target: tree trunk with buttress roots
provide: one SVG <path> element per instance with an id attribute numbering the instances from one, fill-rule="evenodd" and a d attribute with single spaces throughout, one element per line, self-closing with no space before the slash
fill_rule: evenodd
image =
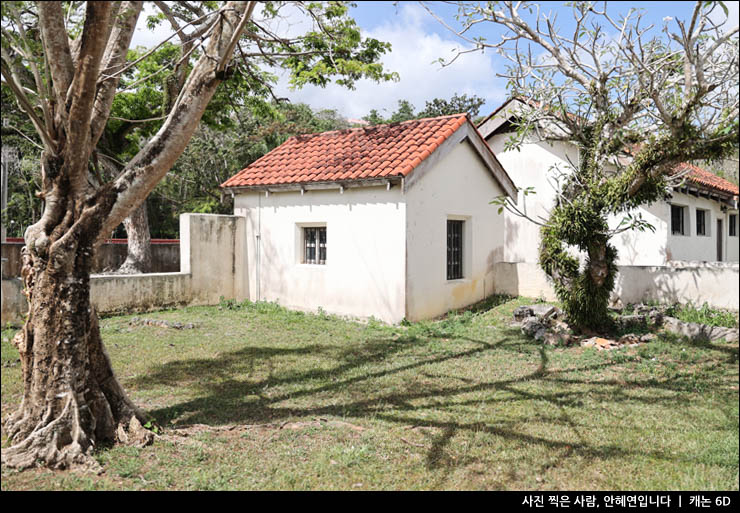
<path id="1" fill-rule="evenodd" d="M 161 129 L 129 163 L 115 180 L 92 189 L 87 180 L 89 159 L 110 112 L 115 84 L 99 81 L 99 70 L 109 73 L 125 62 L 125 55 L 142 3 L 125 1 L 120 7 L 120 23 L 110 31 L 113 3 L 88 2 L 77 66 L 73 73 L 57 65 L 69 58 L 60 2 L 39 3 L 41 26 L 45 32 L 47 52 L 60 53 L 60 58 L 49 57 L 57 108 L 62 109 L 51 134 L 44 136 L 49 147 L 42 154 L 42 196 L 46 205 L 41 219 L 26 230 L 22 274 L 29 307 L 28 319 L 13 341 L 20 354 L 24 390 L 21 406 L 2 423 L 12 445 L 2 450 L 2 465 L 21 469 L 40 464 L 51 468 L 98 467 L 91 453 L 101 443 L 114 441 L 144 445 L 152 441 L 153 434 L 141 426 L 146 422 L 144 414 L 132 403 L 118 382 L 102 342 L 96 313 L 90 299 L 90 274 L 94 250 L 144 200 L 184 150 L 219 83 L 219 76 L 232 54 L 235 43 L 248 18 L 244 11 L 255 3 L 229 2 L 215 23 L 205 54 L 194 66 L 182 94 Z"/>
<path id="2" fill-rule="evenodd" d="M 6 420 L 4 427 L 10 439 L 16 443 L 2 452 L 3 463 L 18 468 L 25 468 L 40 462 L 53 468 L 95 464 L 89 456 L 97 443 L 104 440 L 134 441 L 142 445 L 151 442 L 152 434 L 140 426 L 146 422 L 144 414 L 131 402 L 117 380 L 102 342 L 96 314 L 90 302 L 90 274 L 97 231 L 100 227 L 99 216 L 79 215 L 85 210 L 77 202 L 60 194 L 64 187 L 54 187 L 46 202 L 55 206 L 51 209 L 64 215 L 39 233 L 29 229 L 27 245 L 23 254 L 22 278 L 29 305 L 29 314 L 23 328 L 13 340 L 20 354 L 24 392 L 21 407 Z M 44 169 L 50 169 L 48 158 Z"/>

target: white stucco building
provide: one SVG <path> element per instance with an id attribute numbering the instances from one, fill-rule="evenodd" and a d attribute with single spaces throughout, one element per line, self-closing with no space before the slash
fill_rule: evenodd
<path id="1" fill-rule="evenodd" d="M 685 185 L 673 190 L 671 200 L 658 202 L 635 210 L 647 221 L 655 227 L 655 231 L 629 231 L 616 235 L 612 242 L 619 251 L 618 265 L 657 266 L 679 261 L 720 261 L 737 262 L 739 256 L 738 217 L 738 186 L 696 166 L 684 163 L 677 171 L 686 172 Z M 479 130 L 510 176 L 519 190 L 518 207 L 532 217 L 547 216 L 547 211 L 554 203 L 556 192 L 547 180 L 553 176 L 551 169 L 555 166 L 567 171 L 570 162 L 578 162 L 578 148 L 571 143 L 546 141 L 534 139 L 515 150 L 506 150 L 506 143 L 511 137 L 513 128 L 510 122 L 526 104 L 515 98 L 506 102 L 479 124 Z M 513 214 L 505 212 L 505 233 L 504 262 L 537 263 L 540 238 L 539 226 Z M 533 186 L 537 194 L 524 196 L 521 190 Z M 610 224 L 615 228 L 622 218 L 615 217 Z"/>
<path id="2" fill-rule="evenodd" d="M 493 293 L 494 262 L 503 259 L 505 244 L 504 216 L 498 216 L 489 203 L 492 198 L 505 194 L 516 198 L 516 187 L 466 115 L 459 115 L 294 137 L 222 184 L 224 191 L 233 195 L 235 214 L 246 217 L 246 277 L 249 300 L 277 301 L 283 306 L 362 317 L 373 316 L 389 323 L 430 318 L 476 302 Z"/>

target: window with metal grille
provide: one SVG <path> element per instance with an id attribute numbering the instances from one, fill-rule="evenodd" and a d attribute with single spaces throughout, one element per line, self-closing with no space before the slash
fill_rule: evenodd
<path id="1" fill-rule="evenodd" d="M 326 227 L 307 227 L 303 229 L 304 231 L 304 264 L 311 264 L 325 265 L 327 253 L 327 238 Z"/>
<path id="2" fill-rule="evenodd" d="M 463 227 L 464 221 L 448 220 L 447 223 L 447 279 L 451 280 L 463 278 Z"/>
<path id="3" fill-rule="evenodd" d="M 737 236 L 737 217 L 739 217 L 735 214 L 731 214 L 730 216 L 729 214 L 729 236 Z"/>
<path id="4" fill-rule="evenodd" d="M 685 235 L 684 218 L 684 213 L 685 207 L 675 205 L 671 205 L 671 226 L 672 234 L 677 235 Z"/>
<path id="5" fill-rule="evenodd" d="M 701 236 L 707 235 L 706 227 L 706 223 L 707 211 L 698 209 L 696 211 L 696 227 L 697 235 L 703 235 Z"/>

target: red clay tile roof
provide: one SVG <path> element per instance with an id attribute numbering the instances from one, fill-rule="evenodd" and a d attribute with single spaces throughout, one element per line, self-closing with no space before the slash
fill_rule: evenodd
<path id="1" fill-rule="evenodd" d="M 288 184 L 380 178 L 384 177 L 407 176 L 443 142 L 468 120 L 465 114 L 454 115 L 408 121 L 394 124 L 344 130 L 292 137 L 280 146 L 265 155 L 223 183 L 221 187 L 231 187 Z"/>
<path id="2" fill-rule="evenodd" d="M 701 186 L 737 196 L 740 192 L 739 186 L 725 179 L 718 176 L 690 163 L 682 163 L 675 167 L 677 173 L 687 172 L 686 176 L 686 180 Z"/>

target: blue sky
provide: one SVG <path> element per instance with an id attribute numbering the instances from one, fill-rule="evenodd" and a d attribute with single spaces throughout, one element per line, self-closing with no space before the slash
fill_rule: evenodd
<path id="1" fill-rule="evenodd" d="M 464 48 L 465 44 L 434 19 L 417 1 L 361 1 L 350 11 L 366 36 L 389 42 L 394 49 L 382 59 L 386 69 L 399 73 L 401 79 L 397 82 L 377 83 L 361 80 L 353 91 L 331 84 L 325 88 L 309 86 L 297 91 L 289 90 L 286 76 L 280 80 L 276 88 L 278 93 L 294 102 L 304 102 L 316 109 L 335 109 L 348 118 L 361 118 L 374 108 L 386 114 L 394 111 L 400 99 L 409 100 L 419 110 L 424 108 L 425 102 L 436 97 L 449 98 L 455 93 L 474 94 L 485 99 L 481 114 L 490 112 L 503 102 L 507 96 L 505 79 L 495 76 L 505 70 L 506 60 L 492 52 L 466 54 L 449 66 L 443 68 L 435 61 L 441 57 L 452 57 L 456 49 Z M 674 1 L 670 2 L 608 2 L 609 13 L 627 12 L 631 7 L 645 8 L 647 20 L 661 28 L 665 17 L 688 19 L 695 2 Z M 155 41 L 161 41 L 163 32 L 168 32 L 164 26 L 152 32 L 141 26 L 133 43 L 148 46 Z M 572 15 L 562 2 L 540 2 L 542 11 L 555 11 L 559 13 L 559 21 L 567 30 Z M 450 23 L 454 23 L 455 8 L 439 2 L 426 2 Z M 493 41 L 498 39 L 501 30 L 490 25 L 482 26 L 478 33 Z M 737 23 L 738 15 L 738 2 L 725 2 L 730 10 L 730 19 Z M 299 30 L 302 23 L 291 21 L 288 30 Z"/>
<path id="2" fill-rule="evenodd" d="M 492 111 L 506 99 L 506 80 L 495 75 L 505 70 L 506 61 L 492 51 L 464 55 L 448 67 L 441 67 L 434 59 L 452 56 L 455 49 L 464 48 L 465 44 L 433 18 L 416 2 L 367 1 L 358 3 L 351 12 L 366 36 L 390 42 L 393 46 L 392 52 L 383 59 L 387 68 L 400 74 L 400 82 L 378 84 L 364 80 L 353 92 L 330 84 L 327 88 L 307 87 L 298 91 L 290 91 L 283 80 L 278 90 L 293 101 L 302 101 L 316 108 L 334 108 L 349 118 L 360 118 L 373 107 L 387 114 L 395 110 L 399 99 L 407 99 L 419 110 L 423 108 L 426 101 L 436 97 L 448 98 L 457 93 L 475 94 L 487 100 L 480 114 Z M 627 12 L 631 7 L 645 8 L 646 12 L 645 20 L 655 24 L 657 29 L 661 28 L 665 17 L 689 18 L 695 2 L 608 2 L 609 13 Z M 564 7 L 562 2 L 540 2 L 541 9 L 557 11 L 559 21 L 566 29 L 572 16 L 569 8 Z M 438 2 L 427 3 L 449 23 L 454 23 L 455 8 Z M 498 39 L 501 30 L 489 24 L 477 32 L 492 41 Z M 737 20 L 737 3 L 731 6 Z"/>

